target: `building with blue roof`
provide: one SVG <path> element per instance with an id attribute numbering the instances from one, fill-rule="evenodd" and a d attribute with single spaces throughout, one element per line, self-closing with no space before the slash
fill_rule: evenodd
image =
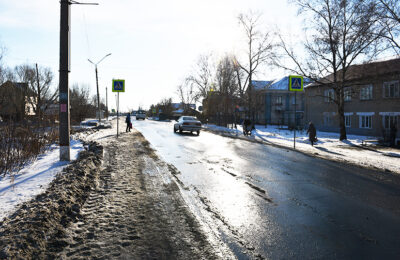
<path id="1" fill-rule="evenodd" d="M 257 123 L 262 124 L 284 125 L 291 127 L 295 127 L 295 109 L 296 111 L 297 126 L 304 126 L 305 97 L 304 92 L 296 92 L 289 91 L 289 77 L 286 76 L 272 81 L 252 81 L 256 95 L 256 102 L 258 103 L 257 107 L 256 118 Z M 304 79 L 304 87 L 311 82 L 309 79 Z"/>

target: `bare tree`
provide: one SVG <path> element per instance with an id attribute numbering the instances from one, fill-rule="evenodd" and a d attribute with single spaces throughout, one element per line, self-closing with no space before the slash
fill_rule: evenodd
<path id="1" fill-rule="evenodd" d="M 246 59 L 244 62 L 236 61 L 237 68 L 239 68 L 245 72 L 245 77 L 244 82 L 240 81 L 240 85 L 241 87 L 240 92 L 243 96 L 246 92 L 248 96 L 248 105 L 249 111 L 254 121 L 254 109 L 252 101 L 253 92 L 252 81 L 253 77 L 257 71 L 259 66 L 267 62 L 271 57 L 274 46 L 271 33 L 267 32 L 263 32 L 259 30 L 259 20 L 262 15 L 251 12 L 247 14 L 240 14 L 238 17 L 239 23 L 244 30 L 247 43 Z M 237 73 L 238 77 L 240 75 Z"/>
<path id="2" fill-rule="evenodd" d="M 304 46 L 307 54 L 307 58 L 300 58 L 286 42 L 282 37 L 280 45 L 286 56 L 292 64 L 283 63 L 278 61 L 278 65 L 296 74 L 302 75 L 313 80 L 318 84 L 328 86 L 333 89 L 335 93 L 335 98 L 331 100 L 336 103 L 339 117 L 340 133 L 340 140 L 347 139 L 344 117 L 344 88 L 348 81 L 348 70 L 355 62 L 363 60 L 370 60 L 379 53 L 379 40 L 383 32 L 379 24 L 379 18 L 375 11 L 375 4 L 367 0 L 293 0 L 299 7 L 299 13 L 305 17 L 307 28 L 310 33 L 307 36 L 307 30 L 305 37 L 310 37 L 311 39 L 305 41 Z"/>
<path id="3" fill-rule="evenodd" d="M 221 59 L 217 66 L 216 75 L 215 77 L 216 95 L 218 95 L 217 103 L 211 104 L 207 104 L 214 106 L 214 112 L 215 111 L 223 115 L 223 122 L 225 126 L 229 121 L 233 120 L 233 115 L 235 107 L 236 97 L 239 92 L 238 81 L 234 59 L 232 56 L 227 55 Z M 208 107 L 207 111 L 211 111 L 213 110 Z"/>
<path id="4" fill-rule="evenodd" d="M 398 55 L 400 55 L 400 38 L 399 40 L 400 34 L 400 1 L 396 0 L 373 0 L 376 4 L 376 8 L 380 19 L 380 23 L 385 30 L 385 33 L 381 36 L 388 41 Z"/>
<path id="5" fill-rule="evenodd" d="M 88 113 L 91 109 L 91 107 L 89 97 L 89 86 L 85 85 L 80 85 L 76 83 L 74 83 L 70 92 L 70 103 L 71 111 L 70 116 L 72 121 L 76 123 L 78 123 L 82 121 L 86 118 L 88 117 Z"/>
<path id="6" fill-rule="evenodd" d="M 28 91 L 32 93 L 32 98 L 27 99 L 28 102 L 32 107 L 40 122 L 42 116 L 41 113 L 46 107 L 55 101 L 58 96 L 58 91 L 52 89 L 52 81 L 54 76 L 50 68 L 44 67 L 33 66 L 26 64 L 15 67 L 14 71 L 15 71 L 16 80 L 23 82 L 28 84 Z"/>
<path id="7" fill-rule="evenodd" d="M 184 107 L 184 111 L 185 113 L 189 112 L 189 104 L 194 104 L 192 103 L 196 101 L 196 94 L 194 84 L 193 82 L 186 80 L 185 81 L 185 82 L 177 87 L 177 93 Z"/>
<path id="8" fill-rule="evenodd" d="M 206 54 L 204 55 L 200 55 L 196 64 L 193 74 L 189 76 L 186 80 L 189 83 L 195 84 L 194 85 L 196 93 L 196 97 L 195 98 L 197 102 L 201 98 L 206 98 L 208 93 L 212 87 L 212 83 L 214 71 L 214 67 L 211 60 L 212 54 Z"/>

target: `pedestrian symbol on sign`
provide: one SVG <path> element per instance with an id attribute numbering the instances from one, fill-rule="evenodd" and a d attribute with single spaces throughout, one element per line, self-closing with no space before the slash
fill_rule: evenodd
<path id="1" fill-rule="evenodd" d="M 112 92 L 125 92 L 125 80 L 114 80 L 113 78 L 112 84 L 113 82 L 112 87 Z"/>
<path id="2" fill-rule="evenodd" d="M 289 90 L 292 91 L 303 91 L 303 77 L 301 76 L 289 76 Z"/>
<path id="3" fill-rule="evenodd" d="M 301 80 L 299 78 L 295 78 L 293 79 L 292 88 L 295 89 L 300 89 L 301 87 Z"/>

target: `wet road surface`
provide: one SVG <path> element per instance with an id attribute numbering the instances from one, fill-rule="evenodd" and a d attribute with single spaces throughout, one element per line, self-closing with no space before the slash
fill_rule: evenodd
<path id="1" fill-rule="evenodd" d="M 226 243 L 239 259 L 256 258 L 276 258 L 371 259 L 394 259 L 400 257 L 400 178 L 389 173 L 379 172 L 311 157 L 291 150 L 224 137 L 203 131 L 200 136 L 173 133 L 173 122 L 133 121 L 134 128 L 138 129 L 152 145 L 162 159 L 176 167 L 174 175 L 180 187 L 185 200 L 213 239 L 218 239 Z"/>

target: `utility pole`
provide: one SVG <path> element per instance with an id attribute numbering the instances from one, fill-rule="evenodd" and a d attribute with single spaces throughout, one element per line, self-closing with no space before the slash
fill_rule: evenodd
<path id="1" fill-rule="evenodd" d="M 101 123 L 101 116 L 100 99 L 99 94 L 98 77 L 97 65 L 96 63 L 95 69 L 96 79 L 97 95 L 97 102 L 98 112 L 98 116 L 99 126 Z"/>
<path id="2" fill-rule="evenodd" d="M 111 53 L 105 55 L 101 60 L 96 63 L 92 62 L 89 58 L 88 61 L 94 65 L 95 65 L 96 82 L 97 92 L 97 99 L 98 113 L 99 113 L 98 117 L 99 125 L 101 122 L 101 115 L 100 110 L 101 112 L 100 105 L 99 89 L 98 82 L 98 74 L 97 65 L 103 60 L 107 57 L 111 55 Z"/>
<path id="3" fill-rule="evenodd" d="M 97 3 L 80 3 L 73 0 L 60 0 L 60 45 L 59 78 L 59 133 L 60 155 L 60 161 L 70 161 L 70 128 L 69 85 L 70 59 L 70 8 L 71 4 L 80 4 L 97 5 Z"/>
<path id="4" fill-rule="evenodd" d="M 69 103 L 69 83 L 70 61 L 70 4 L 69 0 L 60 0 L 61 7 L 60 26 L 60 52 L 59 87 L 59 133 L 60 155 L 60 161 L 70 161 L 70 126 Z"/>
<path id="5" fill-rule="evenodd" d="M 107 86 L 106 88 L 106 110 L 107 122 L 108 120 L 108 97 Z"/>
<path id="6" fill-rule="evenodd" d="M 36 68 L 37 86 L 37 100 L 36 105 L 37 103 L 36 112 L 37 110 L 38 119 L 39 129 L 41 126 L 41 95 L 41 91 L 39 82 L 39 78 L 38 65 L 36 62 Z"/>

